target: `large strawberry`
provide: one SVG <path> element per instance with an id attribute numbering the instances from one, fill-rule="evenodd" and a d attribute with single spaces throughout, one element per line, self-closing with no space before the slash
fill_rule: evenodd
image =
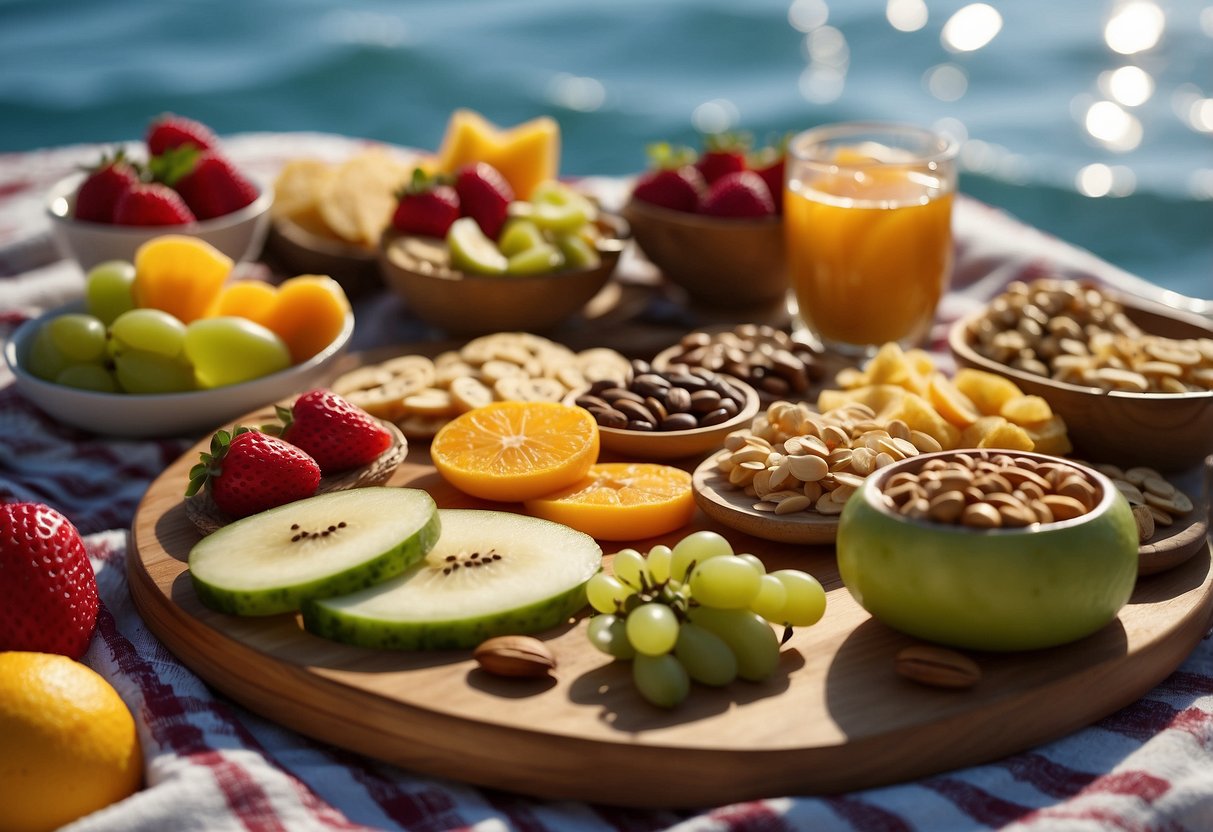
<path id="1" fill-rule="evenodd" d="M 727 174 L 712 185 L 701 206 L 701 213 L 712 216 L 728 218 L 763 218 L 775 215 L 775 205 L 769 189 L 761 177 L 752 171 L 743 171 L 737 173 Z"/>
<path id="2" fill-rule="evenodd" d="M 195 216 L 177 192 L 165 185 L 158 183 L 144 183 L 133 186 L 118 201 L 114 211 L 114 223 L 124 225 L 144 226 L 177 225 L 195 221 Z"/>
<path id="3" fill-rule="evenodd" d="M 326 475 L 370 464 L 392 444 L 392 434 L 369 414 L 337 394 L 325 389 L 314 389 L 298 397 L 291 408 L 277 407 L 277 413 L 283 424 L 281 431 L 282 438 L 306 452 L 316 460 L 322 473 Z"/>
<path id="4" fill-rule="evenodd" d="M 192 145 L 201 152 L 218 146 L 218 140 L 209 127 L 195 120 L 169 113 L 165 113 L 153 120 L 149 125 L 146 136 L 146 142 L 149 156 L 158 156 L 168 150 L 186 145 Z"/>
<path id="5" fill-rule="evenodd" d="M 730 133 L 711 134 L 705 138 L 705 149 L 695 164 L 709 186 L 727 174 L 739 172 L 746 169 L 746 153 L 751 142 L 746 134 Z"/>
<path id="6" fill-rule="evenodd" d="M 104 155 L 99 164 L 90 171 L 77 190 L 74 211 L 75 219 L 101 223 L 113 223 L 116 206 L 120 198 L 140 182 L 140 172 L 126 157 L 120 149 L 112 156 Z"/>
<path id="7" fill-rule="evenodd" d="M 175 180 L 174 187 L 198 219 L 208 219 L 225 215 L 244 207 L 256 200 L 259 194 L 257 187 L 247 178 L 227 159 L 213 149 L 198 154 L 188 171 Z"/>
<path id="8" fill-rule="evenodd" d="M 637 200 L 673 210 L 692 213 L 697 211 L 707 186 L 702 174 L 695 166 L 696 154 L 691 148 L 661 143 L 649 146 L 647 151 L 650 162 L 650 170 L 638 178 L 633 188 L 632 195 Z"/>
<path id="9" fill-rule="evenodd" d="M 441 180 L 427 175 L 423 169 L 416 168 L 408 185 L 399 192 L 397 205 L 392 218 L 392 227 L 401 232 L 444 239 L 452 223 L 460 217 L 460 199 L 455 189 Z"/>
<path id="10" fill-rule="evenodd" d="M 78 660 L 87 649 L 93 633 L 99 606 L 95 575 L 77 529 L 61 513 L 43 504 L 31 503 L 0 504 L 0 650 L 19 650 L 62 654 Z"/>
<path id="11" fill-rule="evenodd" d="M 508 216 L 508 206 L 514 199 L 514 193 L 509 183 L 497 169 L 486 163 L 480 162 L 463 167 L 458 171 L 454 186 L 459 198 L 461 214 L 473 218 L 487 237 L 493 240 L 497 239 Z"/>
<path id="12" fill-rule="evenodd" d="M 230 432 L 221 429 L 212 438 L 209 451 L 200 454 L 200 462 L 191 469 L 186 496 L 192 496 L 205 484 L 215 505 L 226 514 L 237 519 L 314 495 L 319 485 L 321 471 L 316 461 L 303 450 L 275 436 L 241 426 Z"/>
<path id="13" fill-rule="evenodd" d="M 781 214 L 783 210 L 783 198 L 786 167 L 786 154 L 789 137 L 784 137 L 780 142 L 762 149 L 748 160 L 748 167 L 762 178 L 767 185 L 776 209 L 776 213 Z"/>

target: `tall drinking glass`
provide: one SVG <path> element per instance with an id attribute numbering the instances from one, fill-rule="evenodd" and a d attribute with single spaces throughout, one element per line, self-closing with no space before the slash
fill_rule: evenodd
<path id="1" fill-rule="evenodd" d="M 873 123 L 848 123 L 813 128 L 794 137 L 789 146 L 785 200 L 785 229 L 789 279 L 797 308 L 796 325 L 826 346 L 850 354 L 868 354 L 884 342 L 916 343 L 927 333 L 939 301 L 949 282 L 952 262 L 951 211 L 956 182 L 956 140 L 915 126 Z"/>

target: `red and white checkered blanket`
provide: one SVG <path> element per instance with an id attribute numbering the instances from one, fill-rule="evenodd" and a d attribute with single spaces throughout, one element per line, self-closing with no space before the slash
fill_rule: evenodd
<path id="1" fill-rule="evenodd" d="M 146 786 L 140 793 L 71 825 L 74 832 L 188 830 L 406 829 L 421 832 L 461 829 L 574 830 L 888 830 L 1213 830 L 1213 642 L 1206 638 L 1176 672 L 1138 702 L 1070 736 L 994 763 L 877 789 L 825 797 L 785 797 L 696 812 L 630 810 L 534 800 L 430 778 L 317 743 L 277 726 L 212 691 L 157 641 L 133 607 L 125 576 L 129 526 L 142 493 L 153 478 L 188 447 L 192 440 L 118 441 L 96 438 L 55 424 L 17 394 L 0 369 L 0 498 L 43 501 L 65 512 L 86 535 L 103 602 L 96 636 L 84 660 L 113 684 L 137 718 L 146 761 Z M 50 183 L 79 163 L 97 158 L 97 147 L 80 147 L 0 156 L 0 342 L 22 319 L 80 294 L 83 278 L 75 266 L 55 260 L 46 234 L 40 196 Z M 969 199 L 957 206 L 958 264 L 955 285 L 941 309 L 941 326 L 999 290 L 1008 280 L 1054 270 L 1085 274 L 1127 291 L 1150 292 L 1154 288 L 1093 257 Z M 269 179 L 283 160 L 301 155 L 342 158 L 356 143 L 340 137 L 308 134 L 231 136 L 227 147 L 240 163 Z M 392 343 L 411 333 L 372 300 L 359 318 L 359 347 Z M 591 182 L 608 196 L 615 182 Z"/>

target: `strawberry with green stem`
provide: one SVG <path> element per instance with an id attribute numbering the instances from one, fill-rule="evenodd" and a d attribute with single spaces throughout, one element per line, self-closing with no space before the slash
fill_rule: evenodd
<path id="1" fill-rule="evenodd" d="M 141 172 L 138 166 L 126 158 L 123 149 L 118 149 L 111 155 L 106 153 L 95 167 L 91 168 L 77 190 L 73 215 L 78 220 L 101 223 L 113 223 L 116 206 L 120 198 L 141 182 Z"/>
<path id="2" fill-rule="evenodd" d="M 397 194 L 398 202 L 392 217 L 392 226 L 402 233 L 440 238 L 444 238 L 453 222 L 460 217 L 461 212 L 459 195 L 444 177 L 430 176 L 421 168 L 415 168 L 409 183 Z"/>
<path id="3" fill-rule="evenodd" d="M 707 187 L 703 176 L 695 166 L 696 154 L 691 148 L 661 143 L 649 146 L 650 170 L 638 178 L 633 188 L 632 197 L 639 201 L 677 211 L 692 213 L 696 212 Z"/>
<path id="4" fill-rule="evenodd" d="M 298 397 L 290 409 L 277 405 L 276 412 L 283 425 L 265 427 L 286 441 L 303 450 L 316 461 L 324 476 L 370 464 L 392 445 L 392 434 L 371 415 L 339 395 L 327 389 L 314 389 Z"/>
<path id="5" fill-rule="evenodd" d="M 118 201 L 114 210 L 114 223 L 122 225 L 145 226 L 176 225 L 194 222 L 196 217 L 176 191 L 161 183 L 152 182 L 138 184 L 129 189 Z"/>
<path id="6" fill-rule="evenodd" d="M 209 451 L 200 454 L 200 462 L 190 470 L 186 497 L 193 496 L 205 485 L 215 505 L 224 513 L 234 518 L 244 517 L 314 495 L 319 485 L 321 473 L 318 463 L 303 450 L 277 437 L 243 426 L 238 426 L 233 431 L 221 430 L 212 436 Z"/>
<path id="7" fill-rule="evenodd" d="M 751 144 L 750 136 L 745 133 L 722 132 L 709 134 L 704 139 L 704 150 L 695 164 L 709 186 L 725 175 L 742 171 L 747 169 L 746 156 Z"/>

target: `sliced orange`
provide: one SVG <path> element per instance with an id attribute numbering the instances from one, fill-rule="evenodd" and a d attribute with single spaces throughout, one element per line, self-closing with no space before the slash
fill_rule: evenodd
<path id="1" fill-rule="evenodd" d="M 171 314 L 187 324 L 205 315 L 214 303 L 233 266 L 233 260 L 203 240 L 185 235 L 169 234 L 150 239 L 137 249 L 134 258 L 136 275 L 132 288 L 135 306 L 156 308 Z"/>
<path id="2" fill-rule="evenodd" d="M 525 402 L 509 401 L 491 404 L 460 415 L 440 429 L 431 443 L 431 458 L 436 469 L 453 486 L 470 495 L 494 501 L 525 501 L 563 489 L 581 480 L 597 460 L 599 449 L 599 433 L 594 417 L 584 409 L 553 402 Z"/>
<path id="3" fill-rule="evenodd" d="M 581 481 L 557 492 L 526 501 L 524 506 L 532 515 L 567 525 L 600 540 L 639 540 L 679 529 L 689 523 L 695 510 L 690 473 L 677 468 L 653 463 L 604 463 L 593 466 Z"/>

